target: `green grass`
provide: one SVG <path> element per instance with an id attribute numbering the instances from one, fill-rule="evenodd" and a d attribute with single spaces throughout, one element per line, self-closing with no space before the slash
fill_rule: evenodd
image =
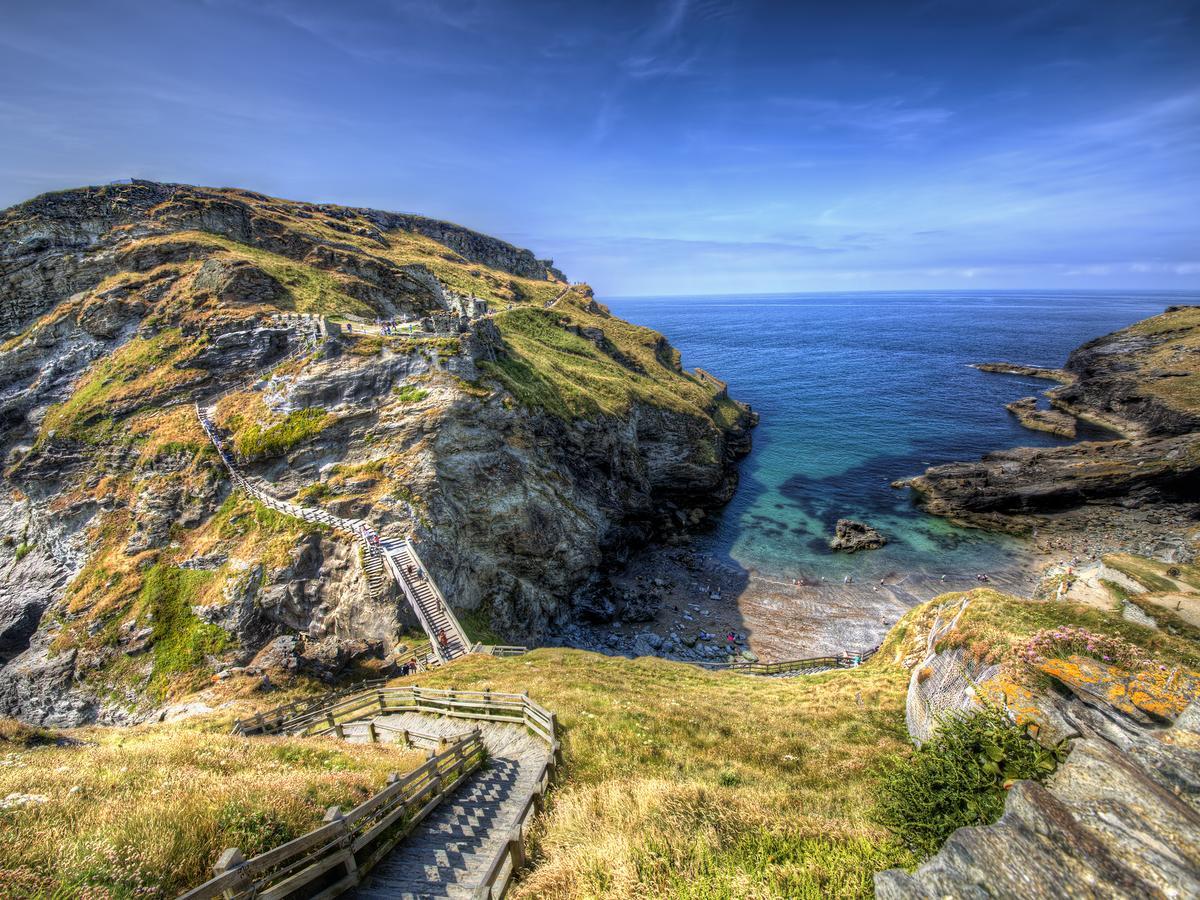
<path id="1" fill-rule="evenodd" d="M 492 629 L 489 616 L 486 609 L 481 609 L 456 611 L 457 616 L 471 641 L 490 645 L 504 645 L 508 643 L 504 638 Z"/>
<path id="2" fill-rule="evenodd" d="M 1173 564 L 1128 554 L 1108 554 L 1103 559 L 1104 564 L 1126 575 L 1151 592 L 1171 592 L 1179 589 L 1178 581 L 1186 588 L 1200 590 L 1200 566 L 1177 563 Z"/>
<path id="3" fill-rule="evenodd" d="M 560 326 L 561 313 L 557 310 L 520 308 L 496 316 L 508 353 L 497 361 L 481 363 L 483 370 L 496 379 L 523 405 L 542 409 L 563 419 L 591 418 L 601 414 L 618 415 L 627 411 L 633 402 L 640 401 L 680 409 L 680 395 L 672 393 L 652 377 L 632 370 L 588 340 Z M 682 376 L 656 365 L 665 381 L 683 381 Z"/>
<path id="4" fill-rule="evenodd" d="M 34 548 L 35 544 L 25 541 L 24 541 L 16 547 L 14 554 L 14 561 L 19 562 L 27 556 Z"/>
<path id="5" fill-rule="evenodd" d="M 1200 647 L 1182 637 L 1127 621 L 1117 611 L 1107 611 L 1076 603 L 1026 600 L 989 589 L 977 589 L 970 592 L 972 600 L 958 627 L 939 643 L 939 649 L 962 646 L 979 658 L 994 653 L 1004 654 L 1011 647 L 1038 632 L 1066 625 L 1080 626 L 1097 633 L 1119 637 L 1165 662 L 1182 664 L 1192 668 L 1200 667 Z M 917 607 L 912 616 L 929 607 Z M 885 651 L 892 645 L 885 643 Z"/>
<path id="6" fill-rule="evenodd" d="M 229 642 L 227 633 L 219 627 L 202 622 L 192 613 L 191 606 L 200 589 L 215 575 L 211 571 L 189 570 L 157 563 L 146 572 L 139 598 L 143 608 L 151 614 L 153 666 L 152 687 L 160 697 L 164 697 L 178 675 L 192 677 L 207 671 L 206 657 L 223 651 Z"/>
<path id="7" fill-rule="evenodd" d="M 103 357 L 91 366 L 65 402 L 51 408 L 40 427 L 39 441 L 52 434 L 88 443 L 99 443 L 117 433 L 116 409 L 118 402 L 125 413 L 154 406 L 168 393 L 189 377 L 186 360 L 198 347 L 198 343 L 184 337 L 178 327 L 163 331 L 149 338 L 135 337 L 110 355 Z"/>
<path id="8" fill-rule="evenodd" d="M 399 402 L 405 404 L 419 402 L 428 396 L 428 391 L 412 385 L 403 385 L 396 388 L 394 392 L 395 399 Z"/>
<path id="9" fill-rule="evenodd" d="M 444 669 L 403 680 L 427 686 L 526 691 L 556 714 L 564 735 L 565 777 L 553 793 L 549 814 L 533 837 L 533 867 L 516 888 L 516 898 L 769 897 L 810 898 L 870 897 L 874 871 L 914 861 L 875 819 L 875 785 L 884 762 L 908 750 L 903 718 L 906 673 L 881 664 L 794 680 L 758 679 L 650 658 L 629 660 L 564 649 L 541 649 L 511 660 L 469 656 Z"/>
<path id="10" fill-rule="evenodd" d="M 212 877 L 212 867 L 225 848 L 238 847 L 248 858 L 318 827 L 328 806 L 352 807 L 382 789 L 390 772 L 407 773 L 422 761 L 423 754 L 384 745 L 333 745 L 324 738 L 244 738 L 208 731 L 197 723 L 119 728 L 89 728 L 66 732 L 61 746 L 46 746 L 50 739 L 5 741 L 5 721 L 0 719 L 0 750 L 7 758 L 0 770 L 0 796 L 22 792 L 45 797 L 45 802 L 0 812 L 0 894 L 14 900 L 96 898 L 172 897 Z"/>
<path id="11" fill-rule="evenodd" d="M 371 306 L 345 292 L 345 277 L 211 232 L 180 232 L 169 235 L 166 239 L 174 241 L 185 239 L 229 252 L 232 256 L 252 262 L 281 284 L 286 290 L 290 299 L 289 308 L 299 312 L 323 314 L 343 314 L 373 317 L 378 312 Z"/>
<path id="12" fill-rule="evenodd" d="M 329 415 L 324 409 L 312 407 L 290 412 L 281 421 L 265 426 L 257 422 L 252 422 L 238 429 L 234 439 L 234 447 L 238 454 L 246 458 L 279 456 L 320 433 L 328 423 Z"/>

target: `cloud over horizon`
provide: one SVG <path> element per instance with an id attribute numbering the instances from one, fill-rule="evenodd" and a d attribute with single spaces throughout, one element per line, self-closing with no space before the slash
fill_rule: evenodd
<path id="1" fill-rule="evenodd" d="M 523 243 L 609 294 L 961 287 L 1197 288 L 1200 277 L 1200 13 L 1195 2 L 869 2 L 837 5 L 691 0 L 566 6 L 550 3 L 353 0 L 335 6 L 314 0 L 116 0 L 107 4 L 22 4 L 7 12 L 0 50 L 0 207 L 52 189 L 127 177 L 242 186 L 286 197 L 415 211 L 452 220 Z"/>

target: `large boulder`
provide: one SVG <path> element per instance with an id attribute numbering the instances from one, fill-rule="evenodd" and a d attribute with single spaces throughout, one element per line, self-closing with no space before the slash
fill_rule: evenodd
<path id="1" fill-rule="evenodd" d="M 861 550 L 878 549 L 886 544 L 886 538 L 878 531 L 869 525 L 849 519 L 839 519 L 835 528 L 835 536 L 830 542 L 831 549 L 844 552 L 856 552 Z"/>

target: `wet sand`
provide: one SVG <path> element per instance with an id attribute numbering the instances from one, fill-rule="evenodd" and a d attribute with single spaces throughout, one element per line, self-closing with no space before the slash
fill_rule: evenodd
<path id="1" fill-rule="evenodd" d="M 822 581 L 798 584 L 753 570 L 742 571 L 689 551 L 668 550 L 647 553 L 614 582 L 636 587 L 655 577 L 671 586 L 661 590 L 662 604 L 657 618 L 646 626 L 661 635 L 702 630 L 724 636 L 731 630 L 745 635 L 747 647 L 762 660 L 771 661 L 863 651 L 877 645 L 893 624 L 911 607 L 947 591 L 964 590 L 984 586 L 973 574 L 947 575 L 944 581 L 934 573 L 890 572 L 881 581 L 847 583 Z M 1038 582 L 1035 566 L 1027 571 L 989 574 L 987 586 L 1024 593 L 1031 592 Z"/>
<path id="2" fill-rule="evenodd" d="M 879 644 L 892 625 L 912 607 L 945 592 L 987 586 L 1028 596 L 1034 592 L 1044 560 L 1030 555 L 1026 564 L 1008 571 L 989 572 L 986 584 L 968 573 L 890 572 L 880 581 L 829 582 L 818 579 L 803 583 L 732 565 L 683 546 L 649 547 L 611 578 L 617 603 L 624 606 L 624 619 L 611 624 L 573 625 L 553 639 L 556 643 L 626 655 L 654 655 L 697 662 L 726 662 L 731 651 L 769 662 L 828 655 L 860 653 Z M 727 636 L 731 631 L 736 637 L 731 645 Z"/>

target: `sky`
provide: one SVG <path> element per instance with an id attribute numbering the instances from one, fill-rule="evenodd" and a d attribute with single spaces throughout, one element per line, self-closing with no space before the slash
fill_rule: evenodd
<path id="1" fill-rule="evenodd" d="M 454 221 L 529 247 L 605 295 L 982 288 L 1200 288 L 1200 1 L 955 0 L 759 3 L 740 0 L 581 2 L 435 0 L 0 0 L 0 208 L 50 190 L 129 177 L 247 188 L 282 197 L 421 213 Z"/>

